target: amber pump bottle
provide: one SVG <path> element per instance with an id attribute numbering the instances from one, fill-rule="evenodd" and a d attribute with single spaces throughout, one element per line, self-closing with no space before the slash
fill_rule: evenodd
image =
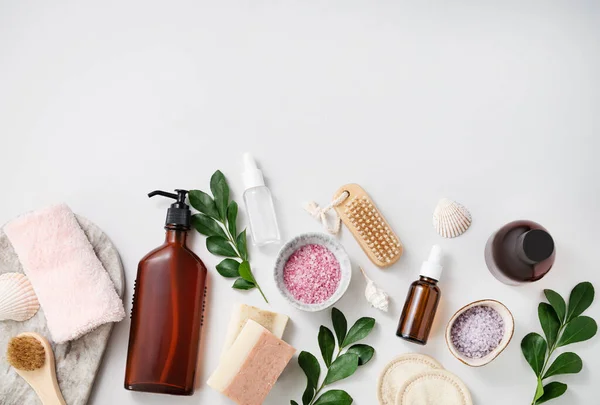
<path id="1" fill-rule="evenodd" d="M 437 284 L 442 272 L 441 259 L 442 254 L 441 249 L 438 245 L 434 245 L 430 253 L 429 259 L 422 264 L 420 275 L 420 279 L 411 284 L 402 313 L 397 331 L 397 336 L 411 342 L 423 345 L 427 343 L 430 332 L 441 296 L 441 292 Z"/>
<path id="2" fill-rule="evenodd" d="M 175 190 L 177 194 L 160 191 L 154 191 L 147 195 L 151 197 L 158 195 L 177 200 L 168 210 L 165 227 L 166 237 L 164 244 L 147 254 L 139 263 L 133 300 L 130 332 L 125 379 L 125 388 L 129 390 L 180 395 L 192 395 L 194 391 L 194 380 L 198 357 L 198 350 L 204 310 L 205 284 L 207 271 L 203 263 L 186 245 L 186 239 L 190 226 L 191 211 L 185 201 L 187 190 Z"/>

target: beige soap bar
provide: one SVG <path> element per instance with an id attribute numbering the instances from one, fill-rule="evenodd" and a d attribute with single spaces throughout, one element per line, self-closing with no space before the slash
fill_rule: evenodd
<path id="1" fill-rule="evenodd" d="M 248 321 L 231 347 L 224 355 L 218 367 L 208 380 L 207 384 L 214 389 L 222 393 L 239 405 L 261 405 L 280 375 L 295 353 L 295 349 L 253 320 Z"/>
<path id="2" fill-rule="evenodd" d="M 253 320 L 274 334 L 276 337 L 281 339 L 289 319 L 286 315 L 268 311 L 255 307 L 244 304 L 241 304 L 235 308 L 229 324 L 222 354 L 223 356 L 232 345 L 248 320 Z"/>

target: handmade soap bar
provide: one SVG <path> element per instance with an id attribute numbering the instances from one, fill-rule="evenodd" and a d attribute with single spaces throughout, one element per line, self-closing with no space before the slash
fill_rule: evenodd
<path id="1" fill-rule="evenodd" d="M 272 333 L 278 338 L 282 338 L 285 328 L 289 319 L 288 316 L 260 309 L 249 305 L 241 304 L 234 310 L 229 324 L 222 355 L 224 355 L 232 345 L 249 319 L 258 323 Z"/>
<path id="2" fill-rule="evenodd" d="M 248 321 L 231 347 L 224 355 L 217 369 L 208 380 L 207 384 L 214 389 L 222 393 L 239 405 L 261 405 L 274 384 L 294 354 L 296 350 L 253 320 Z"/>

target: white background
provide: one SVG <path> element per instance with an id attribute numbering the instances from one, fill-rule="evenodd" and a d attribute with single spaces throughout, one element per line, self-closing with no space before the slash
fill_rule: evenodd
<path id="1" fill-rule="evenodd" d="M 377 348 L 375 360 L 335 387 L 347 389 L 359 405 L 376 404 L 376 376 L 395 355 L 415 351 L 430 354 L 467 383 L 477 405 L 529 404 L 535 387 L 534 375 L 520 353 L 519 342 L 528 331 L 540 331 L 536 309 L 544 288 L 554 288 L 565 296 L 578 281 L 590 280 L 599 288 L 600 195 L 598 154 L 600 125 L 600 3 L 594 0 L 512 2 L 445 1 L 170 1 L 37 2 L 0 0 L 0 224 L 26 211 L 62 201 L 103 228 L 120 250 L 127 274 L 126 306 L 129 311 L 138 260 L 163 241 L 163 219 L 169 202 L 145 197 L 151 189 L 208 188 L 209 177 L 216 168 L 226 173 L 235 198 L 241 202 L 240 159 L 244 150 L 256 153 L 276 200 L 276 208 L 285 238 L 321 228 L 301 208 L 311 198 L 325 204 L 340 185 L 355 181 L 367 189 L 405 244 L 405 254 L 398 264 L 383 272 L 371 265 L 347 230 L 340 237 L 356 265 L 364 265 L 376 281 L 385 286 L 394 299 L 389 315 L 370 309 L 361 296 L 364 284 L 355 266 L 351 288 L 338 305 L 352 321 L 366 314 L 378 318 L 376 329 L 366 342 Z M 548 228 L 558 244 L 555 269 L 541 282 L 515 289 L 497 282 L 486 269 L 482 252 L 488 236 L 507 221 L 522 218 L 536 220 Z M 516 315 L 516 333 L 508 350 L 487 367 L 472 370 L 451 357 L 442 335 L 450 315 L 467 302 L 492 297 L 505 303 Z M 396 338 L 394 331 L 408 286 L 433 243 L 440 243 L 447 254 L 441 287 L 444 294 L 429 345 L 421 348 Z M 225 404 L 230 402 L 204 385 L 190 399 L 134 393 L 122 389 L 129 324 L 128 318 L 115 328 L 91 398 L 90 404 Z M 203 345 L 202 382 L 215 369 L 231 308 L 236 301 L 263 306 L 259 294 L 235 292 L 213 269 L 218 260 L 205 250 L 203 237 L 194 236 L 191 245 L 211 270 L 211 292 Z M 287 313 L 293 320 L 284 338 L 298 349 L 318 353 L 316 338 L 319 324 L 329 325 L 329 311 L 312 315 L 295 311 L 278 295 L 271 274 L 276 249 L 250 249 L 254 271 L 276 311 Z M 598 403 L 594 382 L 600 379 L 600 338 L 572 347 L 586 363 L 581 375 L 560 378 L 569 385 L 569 392 L 554 405 Z M 455 198 L 472 210 L 473 228 L 456 240 L 442 240 L 431 227 L 431 213 L 439 197 Z M 290 398 L 299 401 L 306 381 L 293 359 L 265 404 L 289 404 Z M 587 313 L 600 320 L 598 302 Z"/>

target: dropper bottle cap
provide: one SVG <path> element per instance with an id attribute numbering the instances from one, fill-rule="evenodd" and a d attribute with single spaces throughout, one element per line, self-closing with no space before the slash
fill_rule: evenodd
<path id="1" fill-rule="evenodd" d="M 257 166 L 256 161 L 250 153 L 246 152 L 243 156 L 243 171 L 242 175 L 244 186 L 246 190 L 251 188 L 263 186 L 265 185 L 264 178 L 261 170 Z"/>
<path id="2" fill-rule="evenodd" d="M 420 273 L 421 276 L 433 279 L 439 281 L 443 269 L 441 264 L 442 252 L 440 245 L 433 245 L 429 257 L 427 261 L 423 262 Z"/>

